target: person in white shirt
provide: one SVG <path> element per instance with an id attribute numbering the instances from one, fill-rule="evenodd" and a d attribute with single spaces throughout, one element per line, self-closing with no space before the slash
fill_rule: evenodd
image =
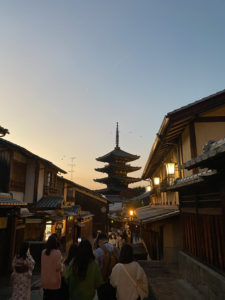
<path id="1" fill-rule="evenodd" d="M 123 244 L 120 254 L 119 263 L 116 264 L 112 270 L 110 278 L 110 282 L 112 286 L 116 288 L 116 292 L 117 300 L 128 300 L 126 299 L 132 300 L 143 299 L 148 296 L 148 281 L 145 273 L 143 269 L 133 258 L 133 250 L 132 246 L 128 244 Z"/>

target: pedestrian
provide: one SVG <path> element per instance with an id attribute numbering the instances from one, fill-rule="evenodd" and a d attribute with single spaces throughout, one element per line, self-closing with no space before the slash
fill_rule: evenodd
<path id="1" fill-rule="evenodd" d="M 77 243 L 76 245 L 75 243 L 71 245 L 69 249 L 67 257 L 64 262 L 65 267 L 67 268 L 72 260 L 73 259 L 76 257 L 77 249 L 78 248 Z"/>
<path id="2" fill-rule="evenodd" d="M 111 273 L 112 269 L 118 261 L 119 251 L 119 249 L 118 249 L 109 243 L 108 240 L 107 235 L 103 233 L 99 234 L 97 243 L 98 247 L 95 252 L 95 257 L 99 264 L 104 283 L 99 287 L 98 292 L 98 296 L 99 300 L 112 300 L 116 299 L 115 290 L 111 285 L 109 281 L 109 277 Z"/>
<path id="3" fill-rule="evenodd" d="M 132 246 L 128 244 L 124 244 L 121 250 L 118 264 L 116 264 L 112 271 L 110 278 L 110 282 L 112 286 L 116 288 L 116 294 L 118 300 L 128 300 L 126 299 L 133 300 L 141 300 L 148 296 L 148 281 L 145 273 L 142 267 L 134 260 L 133 255 L 133 250 Z"/>
<path id="4" fill-rule="evenodd" d="M 118 233 L 117 238 L 117 247 L 121 250 L 123 243 L 122 238 L 120 233 Z"/>
<path id="5" fill-rule="evenodd" d="M 115 247 L 116 247 L 116 241 L 117 243 L 116 239 L 115 234 L 111 234 L 111 236 L 109 238 L 109 243 Z"/>
<path id="6" fill-rule="evenodd" d="M 29 252 L 29 244 L 25 241 L 21 246 L 19 252 L 14 258 L 12 264 L 13 272 L 11 276 L 12 283 L 13 287 L 12 300 L 30 300 L 32 272 L 35 264 L 35 262 Z"/>
<path id="7" fill-rule="evenodd" d="M 87 240 L 82 240 L 77 248 L 77 252 L 75 258 L 73 258 L 68 267 L 65 274 L 65 280 L 68 286 L 69 290 L 70 300 L 92 300 L 95 295 L 96 289 L 99 288 L 102 283 L 102 278 L 101 274 L 100 269 L 93 253 L 91 243 Z"/>
<path id="8" fill-rule="evenodd" d="M 61 284 L 61 277 L 63 272 L 63 268 L 62 257 L 60 250 L 58 248 L 56 237 L 52 234 L 48 239 L 47 244 L 46 242 L 46 247 L 47 248 L 42 251 L 41 260 L 41 282 L 43 290 L 43 300 L 59 300 L 61 299 L 60 294 L 61 294 L 60 290 Z"/>

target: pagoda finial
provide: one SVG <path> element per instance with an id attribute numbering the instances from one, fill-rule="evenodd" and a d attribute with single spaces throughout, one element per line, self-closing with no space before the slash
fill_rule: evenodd
<path id="1" fill-rule="evenodd" d="M 116 149 L 119 149 L 119 134 L 118 123 L 117 121 L 116 134 Z"/>

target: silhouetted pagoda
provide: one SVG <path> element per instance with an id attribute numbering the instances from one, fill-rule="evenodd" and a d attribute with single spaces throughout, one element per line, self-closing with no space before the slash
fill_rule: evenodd
<path id="1" fill-rule="evenodd" d="M 141 157 L 139 156 L 130 154 L 120 149 L 119 144 L 119 135 L 118 124 L 117 122 L 116 135 L 116 146 L 114 150 L 105 155 L 101 157 L 96 158 L 97 161 L 106 162 L 107 164 L 102 168 L 96 168 L 95 170 L 99 172 L 107 173 L 108 177 L 98 179 L 94 179 L 94 181 L 108 185 L 107 188 L 96 191 L 99 193 L 106 195 L 120 195 L 121 192 L 128 189 L 129 184 L 137 182 L 142 179 L 130 177 L 127 176 L 128 173 L 136 171 L 142 167 L 134 167 L 126 163 L 136 160 Z"/>

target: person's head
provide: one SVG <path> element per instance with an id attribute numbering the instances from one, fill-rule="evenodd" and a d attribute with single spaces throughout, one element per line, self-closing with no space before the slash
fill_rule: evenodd
<path id="1" fill-rule="evenodd" d="M 108 236 L 104 233 L 100 233 L 97 238 L 97 243 L 99 243 L 101 241 L 108 241 Z"/>
<path id="2" fill-rule="evenodd" d="M 76 257 L 75 258 L 73 262 L 73 270 L 78 276 L 80 280 L 84 280 L 86 276 L 88 265 L 91 261 L 95 259 L 92 249 L 91 243 L 86 239 L 81 241 L 77 249 Z"/>
<path id="3" fill-rule="evenodd" d="M 27 254 L 29 247 L 29 243 L 27 242 L 23 242 L 20 247 L 18 255 L 19 259 L 20 258 L 26 259 L 27 258 Z"/>
<path id="4" fill-rule="evenodd" d="M 51 251 L 51 250 L 59 248 L 58 247 L 56 237 L 56 236 L 57 235 L 53 234 L 50 236 L 49 237 L 46 244 L 46 249 L 45 253 L 46 255 L 50 255 Z"/>
<path id="5" fill-rule="evenodd" d="M 76 244 L 72 244 L 69 249 L 67 258 L 66 259 L 64 263 L 66 264 L 64 265 L 69 265 L 70 261 L 76 257 L 77 251 L 78 246 Z"/>
<path id="6" fill-rule="evenodd" d="M 133 250 L 132 246 L 128 244 L 124 244 L 121 249 L 119 260 L 120 264 L 121 263 L 127 264 L 133 261 L 134 260 L 133 255 Z"/>

